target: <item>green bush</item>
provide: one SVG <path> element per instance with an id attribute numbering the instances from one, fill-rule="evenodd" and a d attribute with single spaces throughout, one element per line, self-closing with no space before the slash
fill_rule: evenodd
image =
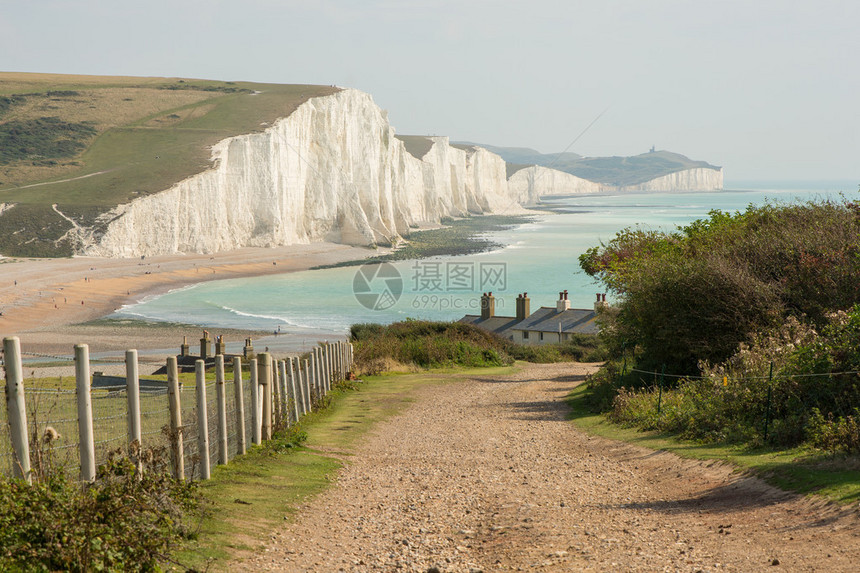
<path id="1" fill-rule="evenodd" d="M 61 471 L 55 471 L 30 485 L 22 480 L 0 478 L 0 569 L 23 571 L 158 571 L 169 559 L 169 551 L 182 539 L 193 535 L 184 518 L 199 505 L 197 483 L 177 481 L 168 474 L 163 451 L 146 451 L 142 457 L 146 462 L 145 472 L 140 473 L 128 458 L 114 455 L 98 469 L 96 482 L 80 485 Z"/>
<path id="2" fill-rule="evenodd" d="M 36 119 L 10 121 L 0 124 L 0 164 L 28 158 L 46 159 L 54 159 L 72 157 L 84 149 L 88 141 L 97 134 L 95 128 L 85 123 L 72 123 L 63 121 L 55 117 L 44 117 Z"/>
<path id="3" fill-rule="evenodd" d="M 859 304 L 848 311 L 832 313 L 820 331 L 791 318 L 778 331 L 758 337 L 749 345 L 743 344 L 733 357 L 718 365 L 701 364 L 702 376 L 681 380 L 664 388 L 660 416 L 656 412 L 657 390 L 653 375 L 651 383 L 638 371 L 621 377 L 616 369 L 605 369 L 589 381 L 597 406 L 610 411 L 613 421 L 646 429 L 656 429 L 677 433 L 684 437 L 702 441 L 746 442 L 756 444 L 766 442 L 782 446 L 794 446 L 805 442 L 833 452 L 857 452 L 860 439 L 857 432 L 860 415 L 860 311 Z"/>
<path id="4" fill-rule="evenodd" d="M 855 408 L 853 414 L 835 419 L 831 413 L 826 419 L 816 407 L 813 412 L 808 425 L 808 435 L 810 443 L 815 446 L 835 454 L 840 452 L 849 453 L 860 453 L 860 409 Z"/>
<path id="5" fill-rule="evenodd" d="M 766 205 L 733 214 L 713 211 L 709 217 L 669 234 L 632 228 L 619 233 L 609 243 L 589 250 L 579 260 L 585 272 L 600 279 L 619 299 L 614 312 L 608 314 L 607 333 L 638 348 L 640 363 L 653 369 L 665 364 L 670 372 L 693 373 L 701 360 L 718 364 L 733 355 L 741 343 L 749 343 L 758 333 L 772 330 L 792 315 L 817 326 L 823 325 L 829 312 L 846 309 L 860 301 L 860 205 L 846 200 L 789 205 Z"/>
<path id="6" fill-rule="evenodd" d="M 606 359 L 608 352 L 600 339 L 593 335 L 577 335 L 562 344 L 542 345 L 519 345 L 472 325 L 458 322 L 439 322 L 409 320 L 384 326 L 372 323 L 356 324 L 351 327 L 350 336 L 355 345 L 355 359 L 358 370 L 365 373 L 378 373 L 387 369 L 391 362 L 425 368 L 452 366 L 478 367 L 507 365 L 516 360 L 535 362 L 557 362 L 567 360 L 599 362 Z"/>
<path id="7" fill-rule="evenodd" d="M 429 368 L 452 366 L 480 367 L 489 366 L 500 366 L 510 364 L 513 360 L 506 350 L 507 342 L 488 332 L 468 324 L 408 320 L 384 326 L 371 324 L 358 324 L 351 327 L 351 338 L 355 346 L 355 361 L 357 370 L 366 373 L 376 373 L 386 370 L 391 361 L 401 364 Z"/>

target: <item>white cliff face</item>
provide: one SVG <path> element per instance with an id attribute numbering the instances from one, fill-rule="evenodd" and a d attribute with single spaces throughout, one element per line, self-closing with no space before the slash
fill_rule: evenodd
<path id="1" fill-rule="evenodd" d="M 356 245 L 392 244 L 416 225 L 439 222 L 442 217 L 489 213 L 521 213 L 523 204 L 534 204 L 539 196 L 600 191 L 601 185 L 555 170 L 534 166 L 516 172 L 508 182 L 504 159 L 480 147 L 451 146 L 447 137 L 426 138 L 432 145 L 419 159 L 407 151 L 404 142 L 395 137 L 385 112 L 375 105 L 369 95 L 349 88 L 329 96 L 310 99 L 264 132 L 223 139 L 212 148 L 213 168 L 179 182 L 169 189 L 122 205 L 101 217 L 106 231 L 99 237 L 90 229 L 78 229 L 82 255 L 120 257 L 188 252 L 210 253 L 247 246 L 268 247 L 325 240 Z M 722 185 L 722 173 L 699 168 L 700 174 L 672 175 L 649 182 L 655 190 L 678 189 L 684 180 L 695 189 L 715 188 L 715 173 Z"/>
<path id="2" fill-rule="evenodd" d="M 647 191 L 660 192 L 683 191 L 714 191 L 723 189 L 723 169 L 695 168 L 672 173 L 637 185 L 621 187 L 618 191 Z"/>
<path id="3" fill-rule="evenodd" d="M 208 253 L 248 246 L 274 246 L 325 240 L 361 245 L 393 243 L 413 225 L 439 222 L 442 217 L 522 210 L 509 191 L 505 175 L 505 162 L 498 156 L 480 148 L 461 149 L 449 145 L 447 137 L 434 137 L 431 149 L 419 160 L 406 151 L 403 142 L 395 138 L 385 112 L 375 105 L 369 95 L 352 89 L 311 100 L 264 132 L 225 139 L 212 148 L 213 167 L 166 190 L 119 207 L 103 217 L 111 221 L 102 237 L 83 237 L 82 254 L 113 257 L 192 252 Z"/>
<path id="4" fill-rule="evenodd" d="M 601 184 L 577 177 L 568 173 L 536 165 L 520 169 L 512 174 L 508 180 L 510 191 L 522 205 L 535 205 L 541 196 L 562 195 L 569 195 L 583 193 L 595 193 L 605 190 Z"/>

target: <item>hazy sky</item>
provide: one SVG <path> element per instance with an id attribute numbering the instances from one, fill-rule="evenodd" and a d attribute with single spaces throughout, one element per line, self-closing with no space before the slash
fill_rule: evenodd
<path id="1" fill-rule="evenodd" d="M 86 74 L 175 76 L 285 83 L 318 83 L 354 87 L 371 93 L 399 133 L 436 134 L 495 145 L 533 147 L 544 153 L 564 150 L 599 113 L 607 111 L 570 150 L 585 155 L 628 155 L 646 152 L 653 145 L 723 166 L 727 182 L 749 179 L 844 179 L 860 183 L 860 5 L 856 0 L 690 0 L 533 0 L 529 1 L 453 0 L 418 1 L 154 0 L 133 3 L 120 0 L 0 0 L 0 70 Z"/>

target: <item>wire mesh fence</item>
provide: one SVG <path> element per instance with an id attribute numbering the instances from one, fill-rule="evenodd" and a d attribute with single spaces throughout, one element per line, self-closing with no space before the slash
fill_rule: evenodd
<path id="1" fill-rule="evenodd" d="M 246 448 L 251 446 L 255 435 L 254 420 L 260 425 L 263 410 L 262 401 L 267 394 L 259 379 L 255 388 L 251 378 L 249 361 L 244 361 L 242 373 L 241 410 L 238 404 L 233 366 L 228 362 L 223 380 L 224 400 L 220 411 L 213 365 L 197 361 L 205 382 L 206 408 L 208 448 L 201 452 L 199 439 L 201 430 L 196 382 L 185 377 L 176 381 L 181 427 L 174 428 L 171 421 L 170 367 L 166 383 L 147 379 L 143 385 L 136 378 L 134 385 L 120 377 L 113 377 L 121 383 L 93 385 L 93 376 L 86 381 L 91 405 L 92 454 L 97 466 L 107 460 L 110 453 L 119 450 L 128 451 L 133 433 L 129 408 L 137 404 L 140 421 L 140 446 L 144 449 L 151 447 L 164 447 L 173 452 L 182 437 L 181 455 L 186 479 L 202 478 L 207 455 L 209 467 L 228 461 L 240 453 L 240 431 Z M 33 369 L 28 377 L 23 376 L 18 349 L 19 363 L 16 371 L 11 374 L 7 363 L 7 405 L 16 375 L 23 389 L 23 398 L 26 405 L 26 441 L 29 445 L 29 469 L 39 476 L 63 466 L 72 475 L 81 467 L 82 449 L 88 445 L 80 440 L 78 380 L 74 377 L 37 378 Z M 345 342 L 344 347 L 326 345 L 308 360 L 319 363 L 324 358 L 334 363 L 337 356 L 344 358 L 338 369 L 330 368 L 330 380 L 298 378 L 289 380 L 284 377 L 290 368 L 273 360 L 270 372 L 269 399 L 273 399 L 270 425 L 276 425 L 279 414 L 282 426 L 297 422 L 294 405 L 302 402 L 302 391 L 309 395 L 343 377 L 349 369 L 351 350 Z M 15 475 L 16 466 L 21 469 L 9 418 L 13 410 L 9 407 L 0 409 L 0 473 Z M 99 360 L 87 364 L 111 365 L 115 371 L 122 369 L 123 363 L 113 360 Z M 39 355 L 71 365 L 75 360 L 67 356 Z M 227 461 L 219 456 L 222 435 L 226 435 Z M 134 352 L 133 372 L 137 372 L 137 358 Z M 137 392 L 138 400 L 130 400 L 130 392 Z M 177 460 L 172 457 L 173 471 L 177 472 Z M 311 369 L 319 373 L 328 372 L 325 368 Z M 4 359 L 7 342 L 12 339 L 4 339 Z M 226 420 L 226 425 L 221 429 L 220 420 Z M 255 389 L 259 399 L 254 400 Z"/>

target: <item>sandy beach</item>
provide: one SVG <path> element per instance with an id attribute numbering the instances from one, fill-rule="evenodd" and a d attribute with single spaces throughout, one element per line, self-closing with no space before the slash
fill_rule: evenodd
<path id="1" fill-rule="evenodd" d="M 134 325 L 130 327 L 116 325 L 82 324 L 108 315 L 123 306 L 146 297 L 204 281 L 275 274 L 306 270 L 315 266 L 365 258 L 380 251 L 331 243 L 314 243 L 274 248 L 246 248 L 211 255 L 185 254 L 129 259 L 78 257 L 63 259 L 0 259 L 0 337 L 19 336 L 25 352 L 69 355 L 76 343 L 88 343 L 91 353 L 122 350 L 129 348 L 160 348 L 178 346 L 186 335 L 192 343 L 200 337 L 200 329 L 169 325 L 163 327 Z M 257 333 L 218 330 L 233 339 Z"/>

